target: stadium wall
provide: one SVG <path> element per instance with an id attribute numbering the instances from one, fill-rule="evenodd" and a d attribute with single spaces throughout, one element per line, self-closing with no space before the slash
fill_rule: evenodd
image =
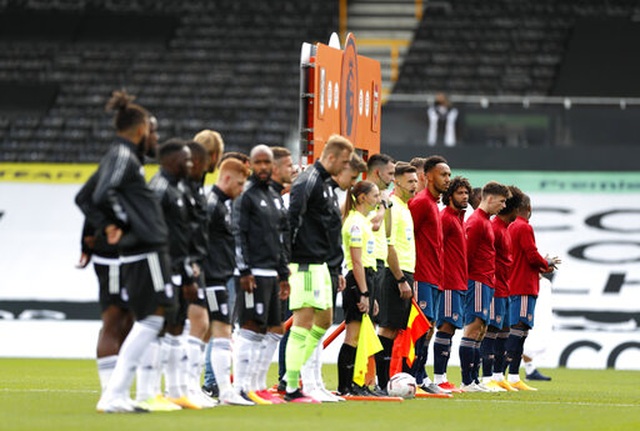
<path id="1" fill-rule="evenodd" d="M 640 369 L 640 199 L 640 173 L 593 172 L 577 173 L 526 171 L 453 171 L 462 174 L 479 186 L 491 179 L 517 185 L 532 196 L 534 211 L 532 220 L 540 253 L 561 256 L 563 263 L 553 279 L 551 288 L 543 288 L 540 299 L 541 306 L 535 328 L 531 332 L 531 341 L 547 349 L 539 364 L 545 367 L 599 368 Z M 0 307 L 0 357 L 93 357 L 99 328 L 96 279 L 91 267 L 81 270 L 74 268 L 80 253 L 81 214 L 74 204 L 74 197 L 85 178 L 93 172 L 96 166 L 74 165 L 6 165 L 0 165 Z M 335 362 L 341 338 L 325 352 L 325 361 Z M 457 355 L 453 354 L 452 363 L 457 364 Z"/>

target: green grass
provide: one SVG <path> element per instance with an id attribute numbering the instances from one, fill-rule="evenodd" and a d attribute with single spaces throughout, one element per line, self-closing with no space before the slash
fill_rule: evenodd
<path id="1" fill-rule="evenodd" d="M 108 431 L 148 430 L 159 431 L 194 430 L 270 430 L 289 431 L 383 430 L 387 431 L 428 430 L 628 430 L 640 430 L 640 372 L 632 371 L 555 369 L 543 371 L 553 377 L 553 382 L 538 382 L 539 392 L 529 392 L 456 395 L 453 399 L 418 399 L 395 403 L 353 401 L 339 404 L 238 407 L 220 407 L 209 410 L 135 415 L 125 414 L 97 414 L 94 409 L 99 395 L 95 362 L 88 360 L 0 359 L 0 429 L 7 431 L 20 430 L 75 430 Z M 335 366 L 325 366 L 325 377 L 328 387 L 335 387 L 336 377 Z M 449 376 L 457 376 L 460 371 L 451 368 Z"/>

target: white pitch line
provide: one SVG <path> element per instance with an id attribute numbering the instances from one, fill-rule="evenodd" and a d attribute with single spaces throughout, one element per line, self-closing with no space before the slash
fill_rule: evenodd
<path id="1" fill-rule="evenodd" d="M 607 403 L 581 402 L 575 402 L 569 401 L 565 402 L 561 401 L 543 401 L 521 400 L 511 400 L 471 399 L 458 399 L 451 400 L 454 402 L 476 402 L 483 403 L 492 402 L 497 403 L 520 404 L 524 402 L 528 404 L 549 405 L 569 405 L 576 406 L 599 407 L 619 407 L 624 408 L 631 407 L 640 408 L 640 404 Z"/>
<path id="2" fill-rule="evenodd" d="M 96 390 L 74 389 L 26 389 L 4 388 L 0 388 L 0 392 L 16 392 L 14 393 L 23 392 L 33 392 L 44 393 L 48 392 L 55 393 L 96 393 L 100 392 Z"/>

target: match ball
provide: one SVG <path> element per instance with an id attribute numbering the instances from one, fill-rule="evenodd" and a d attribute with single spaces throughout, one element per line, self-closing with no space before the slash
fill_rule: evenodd
<path id="1" fill-rule="evenodd" d="M 387 385 L 387 391 L 389 396 L 400 397 L 406 399 L 410 399 L 415 397 L 417 385 L 414 377 L 409 374 L 404 372 L 400 372 L 391 377 Z"/>

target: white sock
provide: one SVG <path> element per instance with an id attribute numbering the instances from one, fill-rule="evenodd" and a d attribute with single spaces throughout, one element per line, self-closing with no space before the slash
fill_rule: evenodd
<path id="1" fill-rule="evenodd" d="M 103 395 L 108 400 L 119 398 L 130 398 L 130 391 L 136 369 L 141 357 L 150 344 L 157 336 L 163 325 L 164 321 L 164 317 L 152 315 L 134 323 L 130 332 L 121 347 L 117 362 L 106 389 Z"/>
<path id="2" fill-rule="evenodd" d="M 489 383 L 492 379 L 492 377 L 490 376 L 483 376 L 481 380 L 481 382 L 487 384 L 485 383 Z"/>
<path id="3" fill-rule="evenodd" d="M 261 343 L 262 347 L 257 368 L 259 369 L 257 373 L 257 390 L 268 389 L 267 380 L 267 375 L 275 352 L 283 335 L 271 332 L 268 332 L 264 337 Z"/>
<path id="4" fill-rule="evenodd" d="M 305 392 L 310 392 L 318 388 L 318 383 L 316 380 L 317 357 L 316 352 L 318 348 L 317 346 L 307 361 L 302 366 L 300 372 L 300 377 L 302 381 L 302 386 Z"/>
<path id="5" fill-rule="evenodd" d="M 220 394 L 227 392 L 232 389 L 231 379 L 230 381 L 232 356 L 231 341 L 229 338 L 212 338 L 212 346 L 210 354 L 210 362 L 219 388 Z"/>
<path id="6" fill-rule="evenodd" d="M 508 377 L 508 382 L 511 383 L 516 383 L 520 381 L 520 378 L 518 374 L 512 375 L 514 374 L 509 374 Z"/>
<path id="7" fill-rule="evenodd" d="M 261 340 L 260 335 L 262 335 L 246 329 L 240 329 L 235 341 L 234 358 L 234 385 L 237 390 L 246 392 L 250 390 L 251 382 L 251 369 L 254 344 L 258 343 Z"/>
<path id="8" fill-rule="evenodd" d="M 504 373 L 493 373 L 493 375 L 492 377 L 494 381 L 499 382 L 503 381 L 504 379 Z"/>
<path id="9" fill-rule="evenodd" d="M 188 336 L 187 343 L 188 348 L 187 352 L 188 354 L 188 389 L 191 391 L 200 391 L 200 384 L 203 365 L 204 351 L 206 346 L 204 342 L 198 338 L 193 336 Z"/>
<path id="10" fill-rule="evenodd" d="M 151 342 L 142 356 L 136 371 L 136 401 L 144 401 L 159 394 L 156 390 L 157 386 L 156 382 L 158 374 L 160 351 L 159 337 L 155 337 L 157 338 Z"/>
<path id="11" fill-rule="evenodd" d="M 526 374 L 529 375 L 533 373 L 536 369 L 536 367 L 533 360 L 532 361 L 526 362 L 523 361 Z"/>
<path id="12" fill-rule="evenodd" d="M 446 378 L 444 374 L 434 374 L 434 383 L 437 385 L 446 382 Z"/>
<path id="13" fill-rule="evenodd" d="M 179 398 L 184 394 L 181 389 L 181 363 L 183 352 L 180 337 L 169 334 L 165 334 L 163 341 L 163 343 L 168 350 L 166 367 L 164 371 L 165 375 L 165 387 L 168 397 L 173 398 Z"/>
<path id="14" fill-rule="evenodd" d="M 97 364 L 98 374 L 100 382 L 101 387 L 101 391 L 104 393 L 110 378 L 117 363 L 118 355 L 111 355 L 96 359 Z"/>
<path id="15" fill-rule="evenodd" d="M 263 388 L 259 388 L 259 381 L 261 373 L 261 360 L 265 346 L 263 345 L 263 341 L 266 335 L 264 334 L 255 333 L 254 338 L 251 344 L 251 359 L 249 363 L 253 365 L 249 368 L 249 391 L 255 391 Z"/>
<path id="16" fill-rule="evenodd" d="M 313 370 L 316 387 L 321 388 L 325 388 L 322 374 L 322 359 L 323 345 L 321 341 L 317 347 L 313 354 L 315 357 Z"/>

